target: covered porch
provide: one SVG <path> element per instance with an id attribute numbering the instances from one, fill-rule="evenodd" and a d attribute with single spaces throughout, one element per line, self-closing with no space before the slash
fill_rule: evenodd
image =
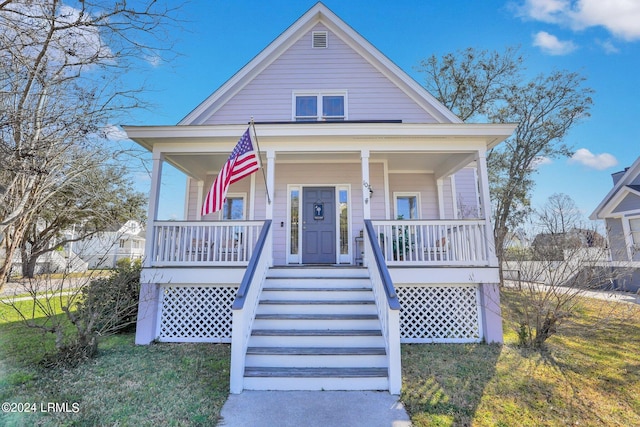
<path id="1" fill-rule="evenodd" d="M 317 124 L 263 124 L 257 126 L 263 170 L 231 186 L 227 195 L 233 207 L 204 217 L 199 213 L 202 201 L 243 128 L 239 126 L 222 126 L 174 127 L 155 131 L 148 128 L 126 128 L 130 136 L 153 151 L 153 166 L 145 267 L 180 266 L 240 266 L 248 264 L 257 233 L 255 221 L 273 220 L 273 264 L 278 265 L 316 263 L 304 259 L 312 235 L 306 230 L 322 221 L 332 222 L 323 233 L 331 240 L 319 243 L 332 253 L 320 263 L 358 265 L 363 263 L 362 235 L 365 220 L 372 219 L 377 228 L 385 259 L 389 266 L 443 265 L 460 266 L 496 266 L 490 222 L 485 213 L 490 211 L 485 154 L 488 146 L 504 137 L 511 128 L 498 125 L 477 125 L 486 135 L 465 136 L 469 129 L 455 125 L 429 125 L 321 123 Z M 188 176 L 183 220 L 167 221 L 157 216 L 161 192 L 162 168 L 167 162 Z M 326 202 L 307 190 L 330 189 Z M 325 208 L 321 220 L 305 211 L 314 208 Z"/>

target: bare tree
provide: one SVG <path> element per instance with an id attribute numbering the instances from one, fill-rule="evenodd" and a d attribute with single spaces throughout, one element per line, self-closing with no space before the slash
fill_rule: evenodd
<path id="1" fill-rule="evenodd" d="M 585 297 L 606 297 L 613 295 L 602 291 L 612 291 L 614 283 L 628 273 L 627 269 L 612 270 L 608 266 L 609 252 L 604 239 L 597 232 L 595 226 L 586 226 L 579 216 L 565 215 L 563 225 L 565 232 L 558 232 L 558 221 L 540 221 L 535 218 L 548 218 L 550 207 L 554 210 L 560 200 L 563 208 L 575 205 L 569 196 L 555 194 L 549 198 L 544 208 L 536 212 L 531 221 L 530 231 L 538 234 L 533 245 L 527 250 L 515 251 L 510 252 L 510 259 L 505 262 L 508 270 L 517 271 L 518 282 L 508 282 L 514 285 L 521 300 L 516 310 L 518 320 L 517 329 L 520 344 L 527 347 L 542 348 L 546 340 L 569 325 L 586 301 Z M 607 318 L 621 304 L 627 304 L 616 300 L 615 295 L 610 300 L 599 305 L 600 314 L 590 322 L 585 320 L 579 323 L 573 323 L 572 327 L 582 327 L 586 329 L 605 326 Z"/>
<path id="2" fill-rule="evenodd" d="M 581 212 L 571 197 L 562 193 L 554 193 L 548 199 L 544 206 L 536 212 L 537 220 L 542 228 L 553 234 L 564 234 L 573 228 L 584 222 Z"/>
<path id="3" fill-rule="evenodd" d="M 103 0 L 83 1 L 71 5 L 59 0 L 6 0 L 0 3 L 0 227 L 5 253 L 5 260 L 0 266 L 0 288 L 8 276 L 14 255 L 21 246 L 29 226 L 35 222 L 39 210 L 71 181 L 87 170 L 92 170 L 118 155 L 104 146 L 105 130 L 125 112 L 143 106 L 141 87 L 129 88 L 121 82 L 122 76 L 144 63 L 144 58 L 157 58 L 171 47 L 164 31 L 172 21 L 173 9 L 153 0 L 130 3 Z"/>

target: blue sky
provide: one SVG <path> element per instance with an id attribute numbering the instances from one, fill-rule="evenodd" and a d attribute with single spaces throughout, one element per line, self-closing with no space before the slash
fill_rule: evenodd
<path id="1" fill-rule="evenodd" d="M 612 187 L 610 174 L 630 165 L 640 154 L 640 1 L 618 0 L 502 0 L 364 1 L 324 0 L 327 6 L 417 81 L 422 82 L 423 76 L 415 69 L 420 60 L 470 47 L 501 51 L 510 46 L 518 46 L 526 58 L 527 72 L 530 76 L 559 69 L 578 72 L 587 78 L 586 85 L 595 90 L 591 116 L 575 126 L 564 140 L 577 153 L 570 159 L 543 160 L 538 168 L 532 202 L 534 207 L 540 207 L 551 194 L 558 192 L 569 194 L 587 217 Z M 183 29 L 172 34 L 178 56 L 167 63 L 151 61 L 144 77 L 149 88 L 147 98 L 154 106 L 129 118 L 127 124 L 148 125 L 174 125 L 249 61 L 305 12 L 315 4 L 314 0 L 227 1 L 215 0 L 188 3 L 181 9 L 180 18 L 187 21 Z M 160 217 L 181 219 L 185 180 L 179 174 L 168 171 L 163 181 Z M 140 179 L 139 188 L 148 192 L 148 180 Z"/>

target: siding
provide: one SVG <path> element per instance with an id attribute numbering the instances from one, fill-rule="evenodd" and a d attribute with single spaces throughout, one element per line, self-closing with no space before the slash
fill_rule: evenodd
<path id="1" fill-rule="evenodd" d="M 469 167 L 460 171 L 454 175 L 457 202 L 458 218 L 462 219 L 469 218 L 479 218 L 479 208 L 478 187 L 475 168 Z"/>
<path id="2" fill-rule="evenodd" d="M 197 212 L 200 210 L 198 206 L 198 181 L 188 176 L 187 181 L 187 202 L 186 213 L 185 217 L 187 221 L 193 221 L 197 220 Z"/>
<path id="3" fill-rule="evenodd" d="M 420 219 L 438 219 L 439 215 L 439 210 L 437 200 L 437 188 L 433 174 L 421 173 L 391 173 L 389 177 L 391 212 L 391 216 L 393 219 L 397 218 L 396 207 L 394 201 L 394 192 L 413 192 L 420 193 Z"/>
<path id="4" fill-rule="evenodd" d="M 636 210 L 640 209 L 640 197 L 634 194 L 628 194 L 616 207 L 613 211 L 613 213 L 617 213 Z"/>
<path id="5" fill-rule="evenodd" d="M 347 119 L 352 120 L 402 120 L 406 122 L 432 123 L 437 121 L 432 117 L 367 61 L 330 31 L 328 35 L 328 49 L 311 49 L 311 31 L 329 31 L 322 24 L 318 24 L 309 32 L 303 36 L 207 120 L 204 124 L 233 124 L 246 123 L 252 115 L 256 121 L 292 121 L 292 95 L 294 91 L 337 90 L 347 90 Z"/>

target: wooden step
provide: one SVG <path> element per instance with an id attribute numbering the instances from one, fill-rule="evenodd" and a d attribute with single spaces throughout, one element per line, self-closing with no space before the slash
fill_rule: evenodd
<path id="1" fill-rule="evenodd" d="M 386 350 L 382 347 L 355 347 L 351 348 L 339 347 L 249 347 L 247 350 L 247 354 L 258 355 L 386 355 Z"/>
<path id="2" fill-rule="evenodd" d="M 264 367 L 245 367 L 245 377 L 274 377 L 297 378 L 355 378 L 378 377 L 387 377 L 388 372 L 387 368 L 306 368 Z"/>
<path id="3" fill-rule="evenodd" d="M 258 304 L 271 305 L 375 305 L 375 300 L 306 300 L 308 299 L 300 300 L 281 300 L 261 300 Z"/>
<path id="4" fill-rule="evenodd" d="M 305 329 L 299 330 L 292 329 L 287 330 L 269 329 L 254 329 L 251 335 L 254 336 L 325 336 L 381 336 L 382 334 L 380 330 L 310 330 Z"/>
<path id="5" fill-rule="evenodd" d="M 374 314 L 310 314 L 312 313 L 296 314 L 275 313 L 273 314 L 256 314 L 255 319 L 283 320 L 353 320 L 378 320 L 378 315 Z"/>

